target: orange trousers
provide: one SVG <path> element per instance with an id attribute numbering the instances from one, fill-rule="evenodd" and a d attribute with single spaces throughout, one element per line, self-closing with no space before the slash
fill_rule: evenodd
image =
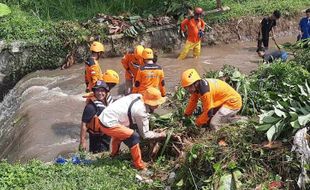
<path id="1" fill-rule="evenodd" d="M 121 142 L 126 140 L 131 139 L 132 135 L 134 134 L 134 130 L 131 129 L 122 125 L 116 125 L 110 128 L 102 126 L 101 127 L 102 132 L 107 135 L 111 137 L 112 137 L 111 144 L 111 155 L 112 157 L 118 154 Z M 145 168 L 145 165 L 142 159 L 141 151 L 140 148 L 139 143 L 137 143 L 130 147 L 130 150 L 133 161 L 135 168 L 140 170 Z"/>

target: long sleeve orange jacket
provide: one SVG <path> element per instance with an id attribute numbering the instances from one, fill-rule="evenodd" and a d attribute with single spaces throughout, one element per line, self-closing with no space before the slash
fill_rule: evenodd
<path id="1" fill-rule="evenodd" d="M 242 105 L 242 99 L 239 93 L 235 91 L 232 87 L 225 82 L 221 80 L 217 79 L 203 79 L 199 81 L 199 85 L 198 92 L 191 95 L 189 102 L 185 111 L 185 115 L 191 115 L 195 109 L 197 105 L 199 99 L 201 100 L 203 108 L 202 114 L 197 117 L 196 122 L 196 126 L 201 126 L 209 121 L 210 117 L 211 117 L 216 113 L 213 113 L 214 110 L 223 106 L 227 108 L 232 110 L 236 110 L 241 109 Z"/>
<path id="2" fill-rule="evenodd" d="M 144 64 L 143 61 L 143 59 L 136 59 L 135 55 L 132 53 L 129 53 L 125 54 L 121 61 L 122 64 L 125 70 L 126 70 L 125 75 L 125 79 L 127 80 L 131 80 L 136 78 L 137 72 L 139 68 L 140 67 Z"/>
<path id="3" fill-rule="evenodd" d="M 196 43 L 200 41 L 199 35 L 198 34 L 199 30 L 205 30 L 205 22 L 201 19 L 199 17 L 198 21 L 193 18 L 187 18 L 183 20 L 181 24 L 181 30 L 184 32 L 186 32 L 187 29 L 187 40 L 193 43 Z"/>

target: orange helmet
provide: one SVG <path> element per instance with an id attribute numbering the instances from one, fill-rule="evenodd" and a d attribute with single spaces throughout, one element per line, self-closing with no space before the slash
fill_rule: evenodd
<path id="1" fill-rule="evenodd" d="M 148 87 L 144 92 L 143 95 L 143 99 L 145 104 L 152 106 L 156 106 L 161 104 L 165 102 L 166 100 L 166 98 L 161 96 L 161 92 L 156 88 L 152 87 Z"/>
<path id="2" fill-rule="evenodd" d="M 197 14 L 202 14 L 203 13 L 203 9 L 200 7 L 196 7 L 194 13 Z"/>
<path id="3" fill-rule="evenodd" d="M 201 78 L 198 73 L 195 69 L 189 69 L 185 71 L 182 74 L 181 79 L 181 83 L 182 87 L 186 87 L 191 85 L 197 81 L 201 79 Z"/>
<path id="4" fill-rule="evenodd" d="M 145 48 L 142 53 L 142 58 L 146 60 L 150 60 L 154 58 L 153 51 L 153 50 L 149 48 Z"/>
<path id="5" fill-rule="evenodd" d="M 141 45 L 139 45 L 135 47 L 134 54 L 137 59 L 141 58 L 142 57 L 142 53 L 144 49 L 145 48 Z"/>
<path id="6" fill-rule="evenodd" d="M 95 41 L 91 44 L 90 49 L 90 51 L 97 52 L 104 52 L 105 48 L 104 48 L 103 44 L 97 41 Z"/>
<path id="7" fill-rule="evenodd" d="M 113 70 L 106 70 L 105 74 L 104 72 L 103 75 L 103 81 L 105 81 L 107 83 L 113 83 L 118 84 L 119 82 L 119 76 L 117 72 Z"/>

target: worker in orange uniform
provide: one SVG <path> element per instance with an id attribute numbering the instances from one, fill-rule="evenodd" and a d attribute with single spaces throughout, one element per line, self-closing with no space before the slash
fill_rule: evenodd
<path id="1" fill-rule="evenodd" d="M 124 142 L 130 149 L 135 168 L 142 170 L 146 168 L 145 164 L 142 160 L 141 152 L 139 144 L 140 140 L 140 136 L 144 139 L 148 140 L 153 139 L 153 140 L 166 137 L 166 132 L 157 133 L 149 129 L 149 121 L 148 112 L 153 112 L 160 105 L 165 102 L 165 98 L 161 96 L 160 91 L 156 88 L 150 87 L 142 94 L 131 94 L 121 98 L 117 100 L 109 106 L 100 114 L 99 119 L 101 121 L 102 125 L 101 129 L 103 133 L 108 135 L 112 137 L 111 144 L 111 156 L 114 157 L 119 153 L 119 149 L 121 142 Z M 136 133 L 135 128 L 137 131 Z"/>
<path id="2" fill-rule="evenodd" d="M 140 93 L 142 94 L 148 87 L 152 87 L 156 88 L 160 90 L 162 96 L 164 97 L 166 94 L 165 86 L 164 75 L 163 69 L 158 65 L 153 62 L 154 56 L 152 49 L 146 47 L 143 51 L 142 56 L 144 61 L 144 65 L 138 70 L 135 82 L 135 85 L 132 91 L 134 93 Z"/>
<path id="3" fill-rule="evenodd" d="M 199 55 L 200 57 L 201 47 L 201 39 L 204 35 L 205 26 L 205 22 L 200 18 L 203 12 L 203 8 L 197 7 L 194 11 L 194 16 L 184 19 L 181 24 L 181 31 L 185 33 L 186 31 L 187 35 L 187 40 L 183 49 L 178 58 L 178 59 L 182 60 L 186 58 L 187 55 L 190 50 L 193 50 L 193 55 L 196 59 Z"/>
<path id="4" fill-rule="evenodd" d="M 91 92 L 92 88 L 95 84 L 97 80 L 102 80 L 102 72 L 98 60 L 99 62 L 99 58 L 102 57 L 103 51 L 104 53 L 104 48 L 103 44 L 97 41 L 94 41 L 91 45 L 90 47 L 91 55 L 85 62 L 85 78 L 86 88 L 86 92 Z"/>
<path id="5" fill-rule="evenodd" d="M 126 78 L 125 87 L 125 93 L 126 95 L 131 93 L 136 76 L 138 70 L 141 65 L 143 65 L 142 53 L 144 49 L 145 48 L 141 45 L 137 45 L 133 51 L 133 49 L 129 49 L 122 59 L 121 62 L 125 70 L 125 80 Z"/>
<path id="6" fill-rule="evenodd" d="M 213 129 L 218 130 L 222 123 L 229 122 L 236 113 L 241 109 L 242 105 L 242 99 L 239 93 L 235 91 L 232 87 L 225 82 L 221 80 L 217 79 L 201 79 L 199 75 L 195 69 L 189 69 L 182 73 L 181 84 L 191 95 L 187 107 L 185 111 L 185 116 L 191 116 L 196 107 L 199 99 L 202 101 L 203 110 L 202 114 L 197 117 L 196 121 L 196 125 L 200 127 L 207 124 L 210 119 L 210 125 Z"/>

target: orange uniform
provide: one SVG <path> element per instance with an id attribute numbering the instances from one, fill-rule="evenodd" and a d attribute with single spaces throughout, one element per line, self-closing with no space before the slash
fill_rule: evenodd
<path id="1" fill-rule="evenodd" d="M 156 88 L 160 90 L 162 96 L 164 97 L 166 94 L 163 69 L 158 65 L 153 63 L 149 64 L 146 64 L 143 66 L 138 70 L 135 82 L 135 85 L 132 92 L 135 93 L 143 93 L 148 87 L 152 87 Z"/>
<path id="2" fill-rule="evenodd" d="M 184 33 L 186 31 L 185 26 L 187 27 L 187 35 L 188 33 L 187 39 L 189 42 L 196 43 L 200 41 L 200 38 L 198 34 L 200 29 L 204 31 L 205 27 L 205 22 L 201 19 L 199 18 L 197 22 L 194 18 L 187 19 L 189 18 L 187 18 L 183 20 L 181 24 L 181 29 Z"/>
<path id="3" fill-rule="evenodd" d="M 135 53 L 128 53 L 122 58 L 121 62 L 125 70 L 126 70 L 125 77 L 126 80 L 130 80 L 134 79 L 135 80 L 139 67 L 143 65 L 143 59 L 137 59 L 134 54 Z"/>
<path id="4" fill-rule="evenodd" d="M 199 81 L 199 89 L 197 93 L 192 94 L 190 98 L 189 103 L 185 111 L 185 115 L 191 115 L 195 109 L 197 105 L 198 100 L 201 98 L 203 108 L 203 112 L 196 120 L 196 126 L 200 126 L 207 123 L 211 117 L 215 114 L 213 111 L 223 106 L 231 110 L 240 110 L 242 105 L 242 100 L 240 94 L 233 89 L 230 85 L 223 81 L 218 79 L 203 79 Z"/>
<path id="5" fill-rule="evenodd" d="M 92 91 L 92 88 L 95 84 L 97 80 L 103 80 L 103 76 L 102 71 L 98 62 L 98 60 L 93 59 L 95 58 L 89 57 L 85 63 L 85 82 L 89 91 Z"/>

